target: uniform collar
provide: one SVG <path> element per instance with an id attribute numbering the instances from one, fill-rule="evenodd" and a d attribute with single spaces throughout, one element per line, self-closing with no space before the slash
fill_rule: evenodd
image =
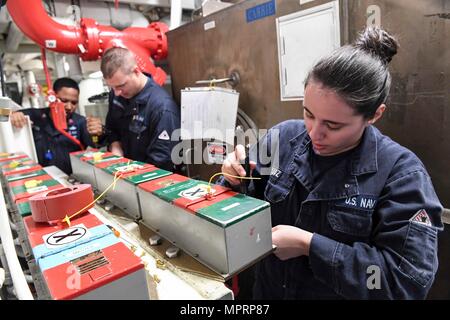
<path id="1" fill-rule="evenodd" d="M 356 176 L 365 174 L 369 173 L 373 173 L 378 171 L 377 155 L 378 151 L 377 146 L 377 135 L 379 132 L 376 128 L 372 126 L 367 127 L 363 135 L 361 142 L 353 154 L 351 165 L 351 174 Z"/>
<path id="2" fill-rule="evenodd" d="M 147 90 L 155 85 L 150 75 L 145 73 L 143 74 L 148 77 L 145 85 L 141 91 L 133 98 L 132 98 L 136 103 L 141 104 L 145 104 L 147 103 L 149 99 L 151 94 L 151 90 Z"/>
<path id="3" fill-rule="evenodd" d="M 326 200 L 346 198 L 359 194 L 359 189 L 356 176 L 378 171 L 377 170 L 377 152 L 376 129 L 370 126 L 364 132 L 361 142 L 349 156 L 350 163 L 343 162 L 331 169 L 330 174 L 325 175 L 318 185 L 314 186 L 310 164 L 311 148 L 311 141 L 305 129 L 289 141 L 294 152 L 291 164 L 289 170 L 296 178 L 310 193 L 307 200 Z"/>

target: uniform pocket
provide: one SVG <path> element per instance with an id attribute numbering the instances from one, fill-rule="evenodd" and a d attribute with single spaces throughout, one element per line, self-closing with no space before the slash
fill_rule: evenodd
<path id="1" fill-rule="evenodd" d="M 424 288 L 434 276 L 437 268 L 437 259 L 436 255 L 437 241 L 437 233 L 436 229 L 410 221 L 406 239 L 402 254 L 402 259 L 398 268 Z"/>
<path id="2" fill-rule="evenodd" d="M 139 135 L 144 132 L 147 128 L 147 126 L 142 122 L 140 121 L 136 121 L 134 120 L 130 122 L 129 129 L 132 132 L 138 135 Z"/>
<path id="3" fill-rule="evenodd" d="M 332 207 L 328 213 L 328 221 L 332 229 L 339 232 L 354 236 L 362 237 L 366 237 L 370 235 L 371 231 L 372 223 L 372 215 L 373 211 L 365 210 L 361 210 L 349 208 L 344 208 Z"/>
<path id="4" fill-rule="evenodd" d="M 268 181 L 264 192 L 265 198 L 271 203 L 277 203 L 283 201 L 290 192 L 291 190 L 294 177 L 286 173 L 282 173 L 279 177 L 271 176 Z"/>

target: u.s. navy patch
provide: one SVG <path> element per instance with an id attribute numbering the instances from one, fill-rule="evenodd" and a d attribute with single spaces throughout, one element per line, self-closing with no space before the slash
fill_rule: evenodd
<path id="1" fill-rule="evenodd" d="M 425 209 L 420 209 L 422 210 L 417 211 L 414 215 L 410 220 L 412 222 L 423 224 L 428 226 L 432 226 L 431 221 L 428 214 Z"/>
<path id="2" fill-rule="evenodd" d="M 77 126 L 73 125 L 71 125 L 68 129 L 70 135 L 77 139 L 78 139 L 78 130 Z"/>
<path id="3" fill-rule="evenodd" d="M 338 200 L 335 204 L 342 207 L 353 208 L 369 210 L 373 210 L 375 207 L 377 202 L 377 198 L 373 196 L 369 195 L 359 195 L 355 196 L 340 200 Z"/>

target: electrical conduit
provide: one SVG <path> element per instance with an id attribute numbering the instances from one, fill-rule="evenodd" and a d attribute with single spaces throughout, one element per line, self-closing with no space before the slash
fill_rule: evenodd
<path id="1" fill-rule="evenodd" d="M 5 203 L 4 198 L 3 190 L 0 181 L 0 233 L 2 244 L 7 261 L 13 283 L 17 296 L 19 300 L 34 300 L 30 290 L 21 266 L 18 260 L 10 227 L 8 214 Z"/>

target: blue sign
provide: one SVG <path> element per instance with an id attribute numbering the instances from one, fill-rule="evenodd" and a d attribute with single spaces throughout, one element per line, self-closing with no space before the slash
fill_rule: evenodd
<path id="1" fill-rule="evenodd" d="M 261 19 L 268 16 L 275 15 L 276 9 L 276 7 L 275 0 L 270 0 L 272 1 L 269 1 L 246 10 L 246 17 L 247 23 L 257 20 Z"/>

